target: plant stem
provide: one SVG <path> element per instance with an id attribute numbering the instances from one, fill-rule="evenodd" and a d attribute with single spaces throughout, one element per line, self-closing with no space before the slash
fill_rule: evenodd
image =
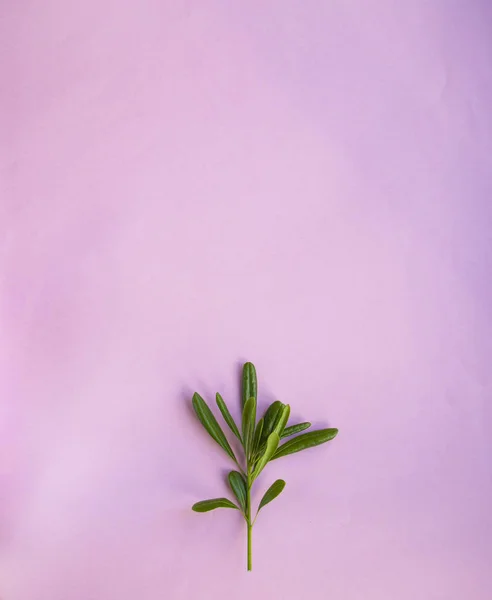
<path id="1" fill-rule="evenodd" d="M 248 524 L 248 571 L 252 571 L 252 527 L 253 527 L 249 522 Z"/>
<path id="2" fill-rule="evenodd" d="M 250 571 L 252 570 L 252 531 L 253 525 L 251 519 L 251 488 L 252 484 L 251 477 L 251 472 L 248 464 L 247 490 L 247 570 Z"/>

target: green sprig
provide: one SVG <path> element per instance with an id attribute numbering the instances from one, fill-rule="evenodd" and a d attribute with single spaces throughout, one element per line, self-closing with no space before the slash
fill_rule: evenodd
<path id="1" fill-rule="evenodd" d="M 203 398 L 196 392 L 193 397 L 192 404 L 198 418 L 208 433 L 235 463 L 240 471 L 231 471 L 228 476 L 228 481 L 237 504 L 226 498 L 218 498 L 197 502 L 191 508 L 196 512 L 206 512 L 219 508 L 232 508 L 241 511 L 247 525 L 247 569 L 252 570 L 252 529 L 260 510 L 280 495 L 286 484 L 282 479 L 276 480 L 265 493 L 259 504 L 254 520 L 252 518 L 251 494 L 253 483 L 270 461 L 309 448 L 328 442 L 337 435 L 338 429 L 332 428 L 312 431 L 291 437 L 309 428 L 312 424 L 305 422 L 287 427 L 291 407 L 276 400 L 269 406 L 262 418 L 256 423 L 257 405 L 257 380 L 256 369 L 252 363 L 248 362 L 243 365 L 242 388 L 242 408 L 241 433 L 220 394 L 216 394 L 216 402 L 224 419 L 232 432 L 241 444 L 244 451 L 244 469 L 242 468 L 217 420 Z M 285 442 L 280 444 L 281 439 L 290 438 Z"/>

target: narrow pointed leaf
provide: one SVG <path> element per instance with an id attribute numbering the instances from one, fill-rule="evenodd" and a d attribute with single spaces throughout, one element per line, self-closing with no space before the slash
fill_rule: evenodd
<path id="1" fill-rule="evenodd" d="M 242 404 L 243 410 L 247 401 L 251 398 L 257 399 L 257 379 L 256 370 L 254 366 L 251 362 L 246 362 L 243 367 L 242 378 Z"/>
<path id="2" fill-rule="evenodd" d="M 279 401 L 275 401 L 269 406 L 264 415 L 264 423 L 261 440 L 261 445 L 265 444 L 269 435 L 273 432 L 274 428 L 282 409 L 284 405 Z"/>
<path id="3" fill-rule="evenodd" d="M 219 408 L 224 419 L 235 436 L 241 441 L 241 436 L 236 424 L 234 420 L 227 407 L 225 402 L 218 392 L 216 395 L 216 402 Z"/>
<path id="4" fill-rule="evenodd" d="M 338 433 L 338 429 L 334 428 L 327 428 L 329 429 L 318 430 L 302 434 L 291 439 L 280 446 L 273 457 L 275 459 L 313 447 L 327 442 L 333 439 Z"/>
<path id="5" fill-rule="evenodd" d="M 192 404 L 199 420 L 210 435 L 224 450 L 235 462 L 236 460 L 235 456 L 222 430 L 210 409 L 201 396 L 197 392 L 193 396 Z"/>
<path id="6" fill-rule="evenodd" d="M 256 418 L 256 399 L 252 397 L 249 398 L 244 406 L 242 422 L 242 439 L 246 457 L 249 458 L 252 450 Z"/>
<path id="7" fill-rule="evenodd" d="M 231 471 L 228 476 L 229 484 L 244 514 L 246 514 L 247 494 L 247 486 L 245 481 L 243 477 L 239 472 L 235 471 Z"/>
<path id="8" fill-rule="evenodd" d="M 312 424 L 308 422 L 304 422 L 302 423 L 296 424 L 285 428 L 283 432 L 282 431 L 281 439 L 285 438 L 305 430 L 309 428 Z"/>
<path id="9" fill-rule="evenodd" d="M 290 405 L 285 405 L 283 408 L 282 412 L 279 417 L 274 430 L 280 438 L 288 421 L 290 414 Z"/>
<path id="10" fill-rule="evenodd" d="M 275 499 L 283 490 L 286 484 L 284 480 L 279 479 L 275 481 L 265 493 L 259 505 L 258 512 L 266 505 Z"/>
<path id="11" fill-rule="evenodd" d="M 201 501 L 196 503 L 192 506 L 192 510 L 196 512 L 207 512 L 219 508 L 230 508 L 234 509 L 239 510 L 238 506 L 226 498 L 218 498 Z"/>
<path id="12" fill-rule="evenodd" d="M 253 453 L 255 453 L 259 450 L 260 442 L 262 435 L 263 428 L 264 424 L 264 420 L 262 417 L 258 422 L 256 426 L 255 431 L 253 445 Z"/>
<path id="13" fill-rule="evenodd" d="M 272 432 L 268 438 L 265 450 L 258 462 L 255 468 L 253 476 L 255 479 L 259 475 L 268 462 L 272 459 L 277 449 L 279 442 L 279 437 L 277 433 Z"/>

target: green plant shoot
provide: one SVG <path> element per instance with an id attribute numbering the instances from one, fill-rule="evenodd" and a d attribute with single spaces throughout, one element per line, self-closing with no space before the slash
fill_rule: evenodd
<path id="1" fill-rule="evenodd" d="M 206 512 L 219 508 L 229 508 L 240 511 L 245 521 L 247 528 L 247 570 L 252 571 L 252 530 L 260 510 L 280 495 L 286 484 L 282 479 L 278 479 L 268 488 L 260 502 L 254 518 L 251 500 L 252 487 L 255 481 L 270 461 L 331 441 L 337 435 L 338 429 L 330 428 L 301 433 L 312 426 L 307 422 L 287 426 L 290 414 L 290 406 L 277 401 L 272 403 L 261 418 L 257 421 L 257 380 L 256 369 L 252 363 L 248 362 L 243 365 L 241 402 L 242 414 L 240 429 L 236 424 L 221 395 L 217 393 L 216 400 L 219 410 L 232 433 L 240 442 L 243 452 L 242 461 L 238 460 L 223 431 L 209 407 L 198 393 L 194 394 L 192 404 L 198 418 L 208 433 L 234 462 L 238 470 L 231 471 L 228 476 L 228 482 L 236 502 L 223 497 L 196 502 L 191 508 L 196 512 Z"/>

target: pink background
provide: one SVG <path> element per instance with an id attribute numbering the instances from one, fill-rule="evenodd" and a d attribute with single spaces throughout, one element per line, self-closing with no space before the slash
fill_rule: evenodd
<path id="1" fill-rule="evenodd" d="M 0 4 L 1 117 L 0 122 L 0 594 L 2 600 L 310 599 L 363 600 L 489 600 L 492 596 L 492 445 L 491 441 L 492 289 L 492 5 L 485 0 L 369 0 L 129 1 L 3 0 Z M 286 492 L 262 513 L 254 533 L 254 572 L 245 573 L 245 529 L 238 515 L 227 511 L 198 515 L 189 510 L 194 501 L 228 493 L 222 479 L 230 462 L 199 428 L 188 408 L 192 390 L 210 399 L 219 390 L 238 414 L 238 364 L 247 358 L 258 365 L 261 405 L 275 398 L 292 403 L 294 417 L 341 428 L 331 445 L 278 461 L 266 470 L 254 499 L 278 476 L 287 479 Z"/>

